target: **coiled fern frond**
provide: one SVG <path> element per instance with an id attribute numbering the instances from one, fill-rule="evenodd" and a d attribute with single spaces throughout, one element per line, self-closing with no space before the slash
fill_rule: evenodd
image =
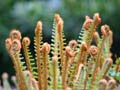
<path id="1" fill-rule="evenodd" d="M 108 25 L 103 25 L 101 28 L 102 36 L 100 36 L 97 32 L 97 27 L 101 21 L 101 19 L 98 13 L 94 14 L 93 19 L 87 16 L 85 17 L 85 21 L 83 24 L 82 29 L 80 33 L 77 41 L 75 40 L 71 40 L 68 44 L 68 46 L 65 42 L 65 37 L 63 31 L 64 22 L 60 15 L 59 14 L 55 14 L 54 19 L 52 34 L 51 44 L 42 41 L 42 22 L 40 21 L 39 20 L 35 28 L 34 47 L 34 51 L 35 55 L 32 55 L 31 51 L 29 47 L 30 43 L 30 39 L 27 37 L 25 37 L 22 40 L 21 34 L 18 30 L 15 30 L 11 31 L 10 36 L 6 41 L 6 47 L 12 59 L 16 73 L 18 84 L 18 90 L 114 90 L 117 85 L 115 81 L 116 80 L 111 79 L 108 73 L 109 69 L 112 65 L 112 61 L 110 53 L 110 49 L 112 42 L 112 32 L 109 27 Z M 24 60 L 21 53 L 21 48 L 22 48 L 23 48 L 24 58 L 25 56 Z M 92 44 L 93 40 L 95 40 L 95 44 L 94 45 Z M 109 77 L 109 80 L 106 78 Z M 22 42 L 21 44 L 21 38 Z M 108 84 L 105 83 L 108 82 Z"/>

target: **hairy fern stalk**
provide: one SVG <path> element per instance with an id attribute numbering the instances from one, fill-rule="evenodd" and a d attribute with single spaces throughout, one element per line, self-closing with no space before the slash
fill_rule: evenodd
<path id="1" fill-rule="evenodd" d="M 30 39 L 27 37 L 22 38 L 21 33 L 17 30 L 13 30 L 10 32 L 10 36 L 6 39 L 6 47 L 8 51 L 13 62 L 15 71 L 16 71 L 17 82 L 17 90 L 116 90 L 117 85 L 115 80 L 109 76 L 108 72 L 110 67 L 112 66 L 112 61 L 110 53 L 110 49 L 112 42 L 112 32 L 109 27 L 110 26 L 106 25 L 101 26 L 101 36 L 97 33 L 96 29 L 99 24 L 100 24 L 101 20 L 98 13 L 95 13 L 92 20 L 89 16 L 85 16 L 85 21 L 83 24 L 81 32 L 80 32 L 78 40 L 71 40 L 68 44 L 68 46 L 65 42 L 65 38 L 63 30 L 64 21 L 63 20 L 60 16 L 59 14 L 55 14 L 52 32 L 52 37 L 51 44 L 45 43 L 42 40 L 42 22 L 38 20 L 35 30 L 34 45 L 34 49 L 35 55 L 32 55 L 31 51 L 29 47 L 30 43 Z M 93 40 L 96 43 L 92 44 Z M 109 77 L 109 80 L 105 78 Z"/>

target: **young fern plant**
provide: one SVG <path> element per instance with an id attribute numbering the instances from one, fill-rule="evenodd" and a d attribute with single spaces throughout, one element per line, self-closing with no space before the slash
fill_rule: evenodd
<path id="1" fill-rule="evenodd" d="M 60 16 L 59 14 L 55 14 L 54 19 L 52 34 L 51 44 L 45 43 L 42 40 L 42 23 L 43 22 L 39 21 L 38 22 L 35 29 L 34 46 L 35 57 L 34 58 L 29 47 L 30 43 L 30 39 L 27 37 L 21 38 L 21 33 L 17 30 L 12 30 L 8 39 L 6 39 L 6 47 L 12 59 L 16 73 L 17 78 L 18 82 L 18 90 L 99 90 L 111 90 L 115 89 L 116 85 L 116 84 L 115 80 L 111 79 L 107 82 L 106 77 L 109 77 L 108 72 L 112 64 L 112 60 L 110 54 L 109 55 L 111 45 L 112 43 L 112 32 L 109 27 L 108 25 L 104 25 L 101 27 L 102 37 L 100 37 L 96 30 L 97 27 L 101 21 L 101 18 L 100 18 L 98 13 L 94 14 L 93 19 L 87 16 L 82 28 L 82 30 L 77 41 L 75 40 L 71 40 L 67 46 L 65 42 L 65 37 L 63 31 L 63 26 L 64 22 Z M 25 58 L 24 62 L 23 59 L 20 53 L 21 53 L 21 48 L 23 49 L 23 53 Z M 95 40 L 96 44 L 92 45 L 92 40 Z M 105 84 L 108 82 L 110 84 Z M 21 41 L 22 38 L 22 42 Z"/>

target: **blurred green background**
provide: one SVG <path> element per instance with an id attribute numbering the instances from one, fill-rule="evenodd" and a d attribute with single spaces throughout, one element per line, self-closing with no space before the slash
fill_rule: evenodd
<path id="1" fill-rule="evenodd" d="M 7 72 L 11 75 L 15 74 L 14 73 L 13 65 L 7 52 L 5 46 L 5 39 L 9 36 L 9 32 L 13 29 L 15 28 L 21 31 L 23 36 L 28 36 L 33 40 L 34 33 L 34 29 L 38 20 L 41 20 L 43 23 L 43 29 L 44 41 L 45 41 L 49 42 L 51 38 L 51 34 L 53 19 L 55 13 L 59 13 L 60 14 L 64 21 L 64 31 L 66 36 L 67 42 L 72 39 L 76 39 L 78 38 L 78 34 L 80 31 L 83 23 L 85 19 L 84 20 L 85 15 L 89 15 L 91 18 L 95 12 L 101 13 L 100 14 L 101 19 L 102 17 L 102 22 L 100 26 L 97 28 L 100 33 L 99 27 L 100 28 L 101 25 L 106 24 L 110 25 L 111 29 L 113 30 L 114 36 L 113 38 L 114 40 L 111 51 L 113 52 L 113 58 L 115 61 L 115 58 L 120 56 L 120 10 L 120 0 L 0 0 L 0 76 L 3 72 Z"/>

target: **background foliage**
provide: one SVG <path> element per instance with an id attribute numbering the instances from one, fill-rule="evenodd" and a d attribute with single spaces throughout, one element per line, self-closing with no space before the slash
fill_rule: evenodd
<path id="1" fill-rule="evenodd" d="M 92 15 L 96 12 L 100 13 L 101 19 L 102 17 L 102 23 L 100 24 L 106 24 L 110 25 L 111 29 L 113 30 L 114 36 L 114 40 L 111 51 L 113 52 L 113 58 L 115 61 L 115 58 L 120 56 L 120 30 L 119 32 L 120 24 L 120 0 L 0 0 L 0 60 L 0 76 L 2 72 L 7 72 L 11 74 L 14 74 L 14 70 L 12 66 L 13 65 L 7 52 L 5 48 L 5 46 L 4 42 L 6 38 L 7 37 L 8 37 L 10 30 L 15 28 L 20 30 L 21 31 L 23 36 L 28 35 L 33 40 L 34 33 L 33 32 L 34 29 L 37 21 L 40 20 L 43 22 L 43 29 L 44 41 L 46 41 L 50 43 L 52 26 L 53 21 L 53 17 L 55 13 L 60 13 L 64 21 L 64 29 L 67 40 L 67 42 L 70 40 L 78 38 L 78 33 L 80 32 L 82 23 L 84 22 L 84 19 L 85 15 L 94 16 Z M 98 27 L 98 31 L 100 31 L 99 28 L 101 27 Z"/>

